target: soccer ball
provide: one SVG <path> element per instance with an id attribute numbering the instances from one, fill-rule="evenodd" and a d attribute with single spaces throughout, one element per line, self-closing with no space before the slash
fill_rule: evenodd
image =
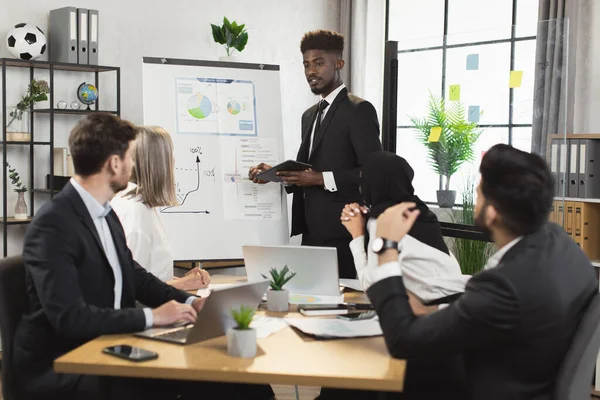
<path id="1" fill-rule="evenodd" d="M 38 27 L 32 24 L 21 23 L 16 25 L 14 29 L 8 32 L 6 39 L 9 52 L 13 57 L 25 60 L 35 60 L 45 53 L 47 45 L 46 38 L 42 30 Z"/>

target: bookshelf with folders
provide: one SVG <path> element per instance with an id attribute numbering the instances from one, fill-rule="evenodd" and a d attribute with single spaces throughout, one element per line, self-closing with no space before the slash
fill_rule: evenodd
<path id="1" fill-rule="evenodd" d="M 62 186 L 59 181 L 66 182 L 68 175 L 72 173 L 66 148 L 55 147 L 55 122 L 64 116 L 73 115 L 81 116 L 102 111 L 120 115 L 120 68 L 116 67 L 41 61 L 28 61 L 5 58 L 0 58 L 0 64 L 2 71 L 2 100 L 3 108 L 2 115 L 3 121 L 7 121 L 7 81 L 12 71 L 21 70 L 28 70 L 30 83 L 36 78 L 36 72 L 45 71 L 49 79 L 48 108 L 32 108 L 28 110 L 29 126 L 30 134 L 27 140 L 14 140 L 7 135 L 6 122 L 2 124 L 3 185 L 2 189 L 3 201 L 1 222 L 3 226 L 3 256 L 6 257 L 8 252 L 8 226 L 28 224 L 34 215 L 36 194 L 40 195 L 42 202 L 53 196 Z M 72 109 L 56 107 L 55 85 L 59 86 L 62 84 L 55 79 L 55 71 L 65 71 L 72 77 L 78 73 L 92 73 L 94 77 L 94 86 L 99 89 L 99 73 L 113 73 L 115 80 L 115 93 L 103 92 L 103 97 L 115 96 L 116 109 L 104 110 L 100 108 L 100 97 L 90 109 Z M 7 155 L 15 145 L 27 148 L 29 156 L 29 172 L 28 177 L 29 195 L 28 214 L 26 219 L 17 219 L 9 217 L 10 213 L 7 203 L 7 197 L 10 184 L 8 179 Z M 33 154 L 41 148 L 46 148 L 48 152 L 49 164 L 45 167 L 38 165 Z M 49 139 L 38 140 L 35 132 L 44 124 L 49 132 Z M 44 174 L 43 187 L 35 186 L 35 174 Z M 56 175 L 62 171 L 63 176 Z"/>
<path id="2" fill-rule="evenodd" d="M 553 204 L 549 219 L 562 227 L 582 249 L 591 260 L 600 260 L 600 134 L 567 134 L 566 137 L 562 135 L 549 135 L 548 144 L 549 163 L 555 180 L 555 200 Z"/>

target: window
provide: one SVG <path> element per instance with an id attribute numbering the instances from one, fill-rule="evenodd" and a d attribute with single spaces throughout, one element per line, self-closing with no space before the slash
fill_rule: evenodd
<path id="1" fill-rule="evenodd" d="M 482 133 L 474 147 L 474 161 L 463 165 L 450 179 L 450 190 L 457 190 L 456 203 L 461 204 L 462 189 L 469 180 L 474 181 L 478 175 L 478 167 L 485 151 L 497 143 L 506 143 L 530 152 L 531 145 L 538 0 L 497 0 L 493 2 L 477 0 L 388 0 L 386 40 L 398 41 L 398 108 L 397 153 L 407 159 L 415 171 L 414 186 L 417 195 L 427 203 L 436 204 L 440 180 L 427 159 L 427 150 L 412 125 L 410 117 L 423 117 L 427 115 L 429 94 L 442 98 L 450 105 L 450 85 L 460 85 L 460 101 L 465 109 L 465 117 L 469 116 L 469 107 L 479 107 L 481 113 L 477 122 Z M 510 71 L 523 71 L 520 87 L 509 88 Z"/>

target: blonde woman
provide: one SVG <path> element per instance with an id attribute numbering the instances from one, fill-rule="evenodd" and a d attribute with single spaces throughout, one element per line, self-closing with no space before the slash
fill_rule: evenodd
<path id="1" fill-rule="evenodd" d="M 143 126 L 138 128 L 134 150 L 134 173 L 132 178 L 136 183 L 130 182 L 127 189 L 115 195 L 111 203 L 123 226 L 128 244 L 134 258 L 141 266 L 160 279 L 181 290 L 192 290 L 208 286 L 211 278 L 206 271 L 195 268 L 183 277 L 178 279 L 173 277 L 173 259 L 171 249 L 156 208 L 177 205 L 175 189 L 173 146 L 169 133 L 159 127 Z"/>

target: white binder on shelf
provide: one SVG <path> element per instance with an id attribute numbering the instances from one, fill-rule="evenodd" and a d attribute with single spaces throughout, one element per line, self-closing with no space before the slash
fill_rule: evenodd
<path id="1" fill-rule="evenodd" d="M 78 64 L 88 64 L 88 10 L 79 8 L 77 9 L 78 29 Z"/>

